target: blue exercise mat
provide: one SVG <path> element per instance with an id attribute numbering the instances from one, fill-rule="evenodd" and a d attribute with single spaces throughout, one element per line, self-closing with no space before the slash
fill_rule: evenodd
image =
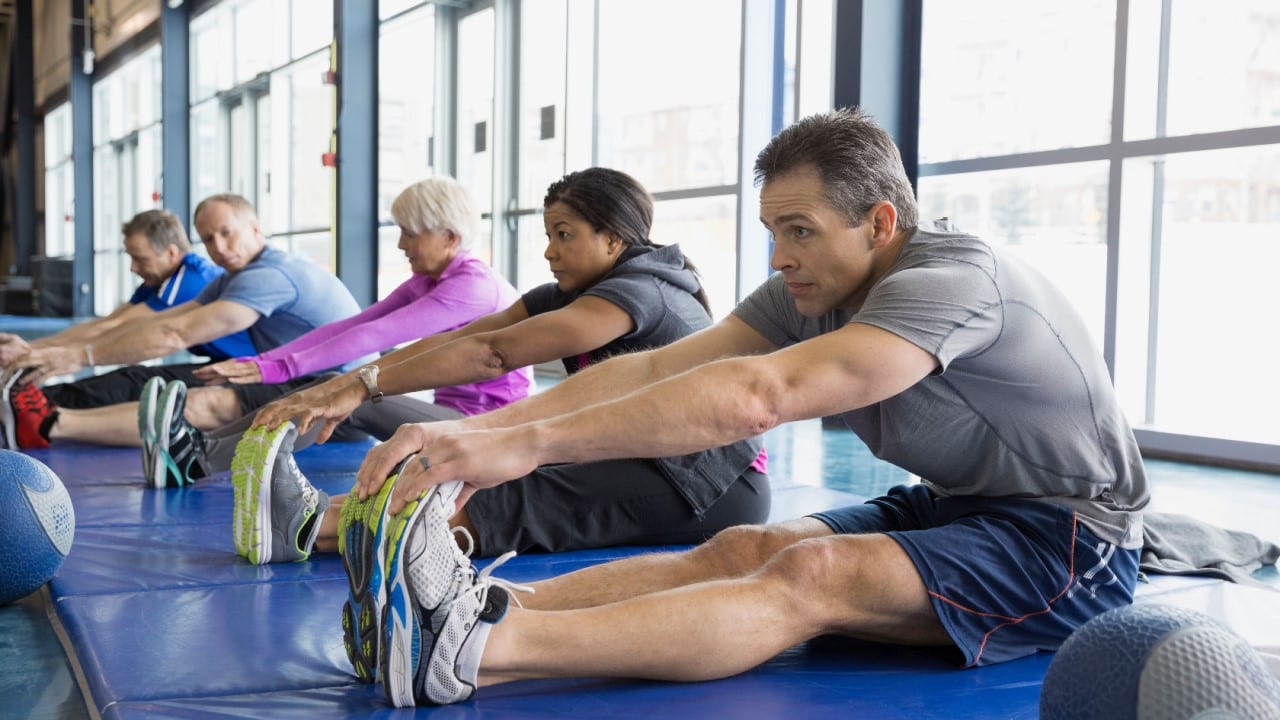
<path id="1" fill-rule="evenodd" d="M 1051 657 L 1045 654 L 988 668 L 960 670 L 953 650 L 904 648 L 826 638 L 797 646 L 755 670 L 721 681 L 686 684 L 595 679 L 522 682 L 482 689 L 474 700 L 447 708 L 393 709 L 384 704 L 379 688 L 356 682 L 343 651 L 339 619 L 347 582 L 337 555 L 318 555 L 306 562 L 254 567 L 235 555 L 231 535 L 232 488 L 225 473 L 180 490 L 152 490 L 143 485 L 138 450 L 74 446 L 31 453 L 54 468 L 67 485 L 77 513 L 76 545 L 49 587 L 54 607 L 94 710 L 104 718 L 296 718 L 429 716 L 455 718 L 707 718 L 711 717 L 1036 718 L 1040 681 Z M 327 493 L 345 493 L 369 443 L 334 443 L 299 452 L 299 466 Z M 523 583 L 656 548 L 608 548 L 581 552 L 520 556 L 505 564 L 498 575 Z M 860 501 L 857 495 L 775 480 L 772 517 L 777 520 Z"/>

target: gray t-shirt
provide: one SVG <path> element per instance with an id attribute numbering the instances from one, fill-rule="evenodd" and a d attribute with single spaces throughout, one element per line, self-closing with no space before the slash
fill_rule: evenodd
<path id="1" fill-rule="evenodd" d="M 588 353 L 563 359 L 567 372 L 573 374 L 591 364 L 613 356 L 667 345 L 710 325 L 711 318 L 695 296 L 700 286 L 697 276 L 685 267 L 684 256 L 677 244 L 664 247 L 634 246 L 627 249 L 607 274 L 589 288 L 568 293 L 560 291 L 554 283 L 549 283 L 524 294 L 522 301 L 531 316 L 564 308 L 583 295 L 592 295 L 607 300 L 628 314 L 636 325 L 634 330 Z M 759 436 L 690 454 L 651 460 L 686 501 L 700 518 L 752 464 L 763 447 Z"/>
<path id="2" fill-rule="evenodd" d="M 1104 539 L 1127 548 L 1141 547 L 1141 510 L 1149 500 L 1144 470 L 1134 436 L 1120 408 L 1104 362 L 1083 323 L 1066 298 L 1034 269 L 975 238 L 940 225 L 933 230 L 917 229 L 886 275 L 873 287 L 857 313 L 835 310 L 817 319 L 800 316 L 780 274 L 770 278 L 739 305 L 734 314 L 779 347 L 794 344 L 855 322 L 873 325 L 903 338 L 934 356 L 940 368 L 914 386 L 882 402 L 844 413 L 842 418 L 876 456 L 912 472 L 938 494 L 1030 498 L 1058 503 L 1077 511 L 1086 525 Z"/>
<path id="3" fill-rule="evenodd" d="M 360 309 L 353 296 L 338 278 L 311 262 L 268 246 L 239 272 L 224 274 L 210 282 L 194 300 L 204 305 L 219 300 L 232 301 L 253 309 L 262 316 L 247 330 L 257 353 L 269 351 L 323 325 L 355 315 Z M 344 364 L 340 369 L 347 370 L 377 359 L 373 354 Z"/>

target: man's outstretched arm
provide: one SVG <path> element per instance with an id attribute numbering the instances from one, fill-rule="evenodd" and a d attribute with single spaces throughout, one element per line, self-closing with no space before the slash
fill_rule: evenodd
<path id="1" fill-rule="evenodd" d="M 871 405 L 905 390 L 937 368 L 935 357 L 895 335 L 870 325 L 852 324 L 841 329 L 767 355 L 716 360 L 621 396 L 555 416 L 506 428 L 450 434 L 437 439 L 420 451 L 429 458 L 429 470 L 412 463 L 400 477 L 391 506 L 393 510 L 428 486 L 451 480 L 464 480 L 472 489 L 490 487 L 523 475 L 542 464 L 592 461 L 616 458 L 677 456 L 761 434 L 782 422 L 823 416 Z"/>
<path id="2" fill-rule="evenodd" d="M 257 321 L 259 314 L 249 307 L 230 301 L 216 301 L 204 305 L 190 301 L 154 316 L 132 321 L 93 339 L 93 364 L 127 364 L 162 357 L 190 346 L 206 342 L 247 328 Z M 30 382 L 38 383 L 50 376 L 72 373 L 90 363 L 84 342 L 70 345 L 38 349 L 15 361 L 14 366 L 36 368 Z"/>
<path id="3" fill-rule="evenodd" d="M 154 317 L 156 313 L 144 303 L 126 303 L 119 306 L 107 316 L 85 320 L 56 333 L 27 342 L 19 336 L 8 333 L 0 333 L 0 367 L 6 367 L 12 362 L 32 349 L 80 343 L 90 343 L 99 336 L 136 319 Z"/>

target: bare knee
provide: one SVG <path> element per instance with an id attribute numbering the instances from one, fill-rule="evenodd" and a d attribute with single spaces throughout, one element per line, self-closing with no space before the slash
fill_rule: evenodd
<path id="1" fill-rule="evenodd" d="M 234 421 L 240 414 L 239 401 L 234 391 L 224 387 L 201 387 L 189 389 L 184 410 L 184 416 L 189 423 L 202 430 L 210 430 Z"/>
<path id="2" fill-rule="evenodd" d="M 758 570 L 767 563 L 781 550 L 803 538 L 787 527 L 774 525 L 740 525 L 724 529 L 692 552 L 701 561 L 716 569 L 718 574 L 725 577 L 741 576 Z"/>
<path id="3" fill-rule="evenodd" d="M 757 572 L 756 577 L 772 586 L 779 597 L 797 617 L 808 617 L 817 625 L 826 626 L 833 617 L 845 610 L 843 601 L 854 589 L 843 585 L 849 578 L 857 575 L 857 565 L 861 560 L 858 554 L 847 552 L 848 548 L 838 548 L 837 544 L 821 539 L 810 539 L 791 544 L 776 554 Z"/>

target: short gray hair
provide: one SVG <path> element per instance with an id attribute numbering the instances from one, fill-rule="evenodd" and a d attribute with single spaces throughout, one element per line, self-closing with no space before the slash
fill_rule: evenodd
<path id="1" fill-rule="evenodd" d="M 470 250 L 479 231 L 480 218 L 471 194 L 463 185 L 453 178 L 441 176 L 420 181 L 409 186 L 398 195 L 391 205 L 391 214 L 396 223 L 411 234 L 419 234 L 429 230 L 437 232 L 450 231 L 459 237 L 459 250 L 465 251 Z"/>
<path id="2" fill-rule="evenodd" d="M 174 245 L 185 254 L 191 247 L 189 240 L 179 218 L 172 212 L 162 209 L 154 209 L 140 212 L 122 226 L 122 233 L 126 239 L 136 234 L 141 234 L 146 237 L 152 250 L 157 253 L 163 253 L 169 245 Z"/>
<path id="3" fill-rule="evenodd" d="M 848 220 L 850 227 L 857 227 L 876 203 L 886 200 L 893 204 L 897 212 L 897 228 L 907 230 L 914 229 L 918 223 L 917 203 L 898 150 L 889 134 L 858 108 L 846 108 L 807 117 L 781 131 L 758 155 L 754 169 L 756 182 L 764 183 L 805 166 L 813 166 L 821 178 L 827 201 Z"/>

